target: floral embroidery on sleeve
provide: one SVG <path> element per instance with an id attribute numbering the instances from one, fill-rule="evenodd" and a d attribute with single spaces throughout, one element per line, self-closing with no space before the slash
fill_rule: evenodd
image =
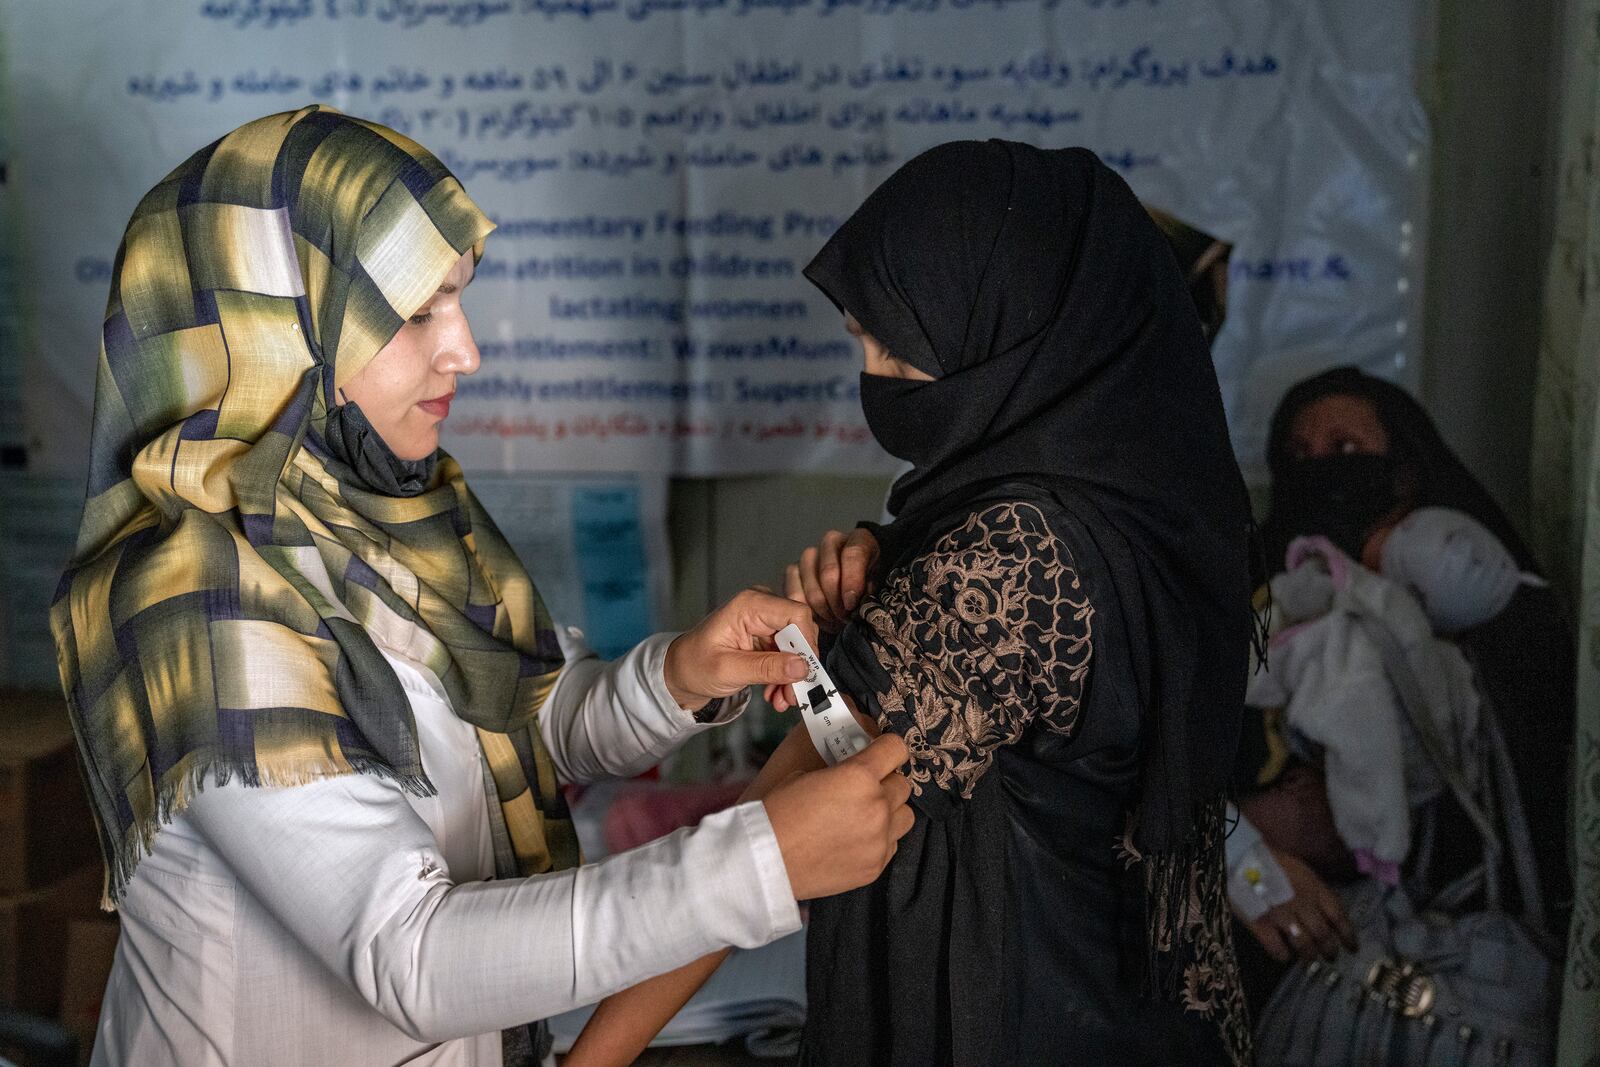
<path id="1" fill-rule="evenodd" d="M 908 565 L 892 573 L 881 590 L 862 605 L 863 631 L 891 684 L 878 697 L 886 725 L 902 735 L 912 755 L 910 779 L 917 794 L 928 784 L 967 798 L 1001 746 L 1016 742 L 1034 720 L 1053 731 L 1069 735 L 1076 725 L 1091 656 L 1093 611 L 1067 548 L 1050 529 L 1041 510 L 1029 503 L 1006 503 L 977 513 Z"/>

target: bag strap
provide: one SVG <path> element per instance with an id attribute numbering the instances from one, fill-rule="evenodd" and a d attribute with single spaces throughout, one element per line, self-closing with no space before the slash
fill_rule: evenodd
<path id="1" fill-rule="evenodd" d="M 1413 813 L 1413 842 L 1411 858 L 1411 877 L 1417 886 L 1426 887 L 1431 872 L 1437 834 L 1437 805 L 1429 803 Z"/>
<path id="2" fill-rule="evenodd" d="M 1503 845 L 1495 824 L 1503 825 L 1522 904 L 1522 920 L 1532 928 L 1543 931 L 1545 918 L 1542 888 L 1534 858 L 1531 834 L 1515 772 L 1495 710 L 1474 669 L 1474 687 L 1480 698 L 1479 735 L 1485 746 L 1483 804 L 1475 797 L 1440 731 L 1428 701 L 1403 651 L 1387 627 L 1360 612 L 1352 613 L 1379 648 L 1403 708 L 1425 752 L 1484 841 L 1484 861 L 1436 893 L 1428 906 L 1447 910 L 1465 900 L 1481 881 L 1490 909 L 1500 910 Z M 1496 798 L 1500 811 L 1494 811 Z"/>
<path id="3" fill-rule="evenodd" d="M 1385 625 L 1360 612 L 1351 612 L 1353 617 L 1381 651 L 1387 675 L 1394 686 L 1402 707 L 1424 751 L 1477 831 L 1483 843 L 1484 861 L 1481 869 L 1475 869 L 1445 889 L 1459 893 L 1466 876 L 1476 878 L 1481 870 L 1488 907 L 1499 911 L 1501 898 L 1498 874 L 1503 849 L 1492 819 L 1474 795 L 1438 727 L 1428 700 L 1396 640 Z"/>
<path id="4" fill-rule="evenodd" d="M 1480 731 L 1487 742 L 1503 813 L 1507 837 L 1511 850 L 1510 857 L 1524 908 L 1524 921 L 1542 931 L 1545 923 L 1545 908 L 1541 882 L 1533 848 L 1531 830 L 1526 814 L 1516 773 L 1492 702 L 1484 694 L 1480 706 Z"/>

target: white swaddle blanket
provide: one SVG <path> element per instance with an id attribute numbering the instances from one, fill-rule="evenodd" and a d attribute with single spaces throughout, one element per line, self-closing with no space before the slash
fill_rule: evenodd
<path id="1" fill-rule="evenodd" d="M 1330 807 L 1337 830 L 1363 870 L 1393 884 L 1411 845 L 1411 809 L 1438 796 L 1443 786 L 1414 736 L 1386 667 L 1379 641 L 1358 621 L 1363 618 L 1387 630 L 1415 678 L 1441 735 L 1456 746 L 1456 763 L 1471 775 L 1479 763 L 1470 740 L 1476 737 L 1479 700 L 1466 659 L 1451 642 L 1438 638 L 1419 601 L 1404 587 L 1360 566 L 1323 537 L 1300 538 L 1289 547 L 1288 570 L 1271 580 L 1274 614 L 1285 626 L 1272 637 L 1267 668 L 1252 675 L 1246 701 L 1255 706 L 1284 708 L 1292 732 L 1322 752 Z"/>

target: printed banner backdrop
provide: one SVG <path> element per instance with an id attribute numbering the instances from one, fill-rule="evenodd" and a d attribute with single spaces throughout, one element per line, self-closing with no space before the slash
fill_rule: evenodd
<path id="1" fill-rule="evenodd" d="M 588 644 L 604 658 L 616 658 L 661 627 L 670 595 L 671 563 L 667 535 L 667 483 L 663 476 L 624 477 L 474 476 L 473 489 L 528 570 L 557 624 L 584 630 Z"/>
<path id="2" fill-rule="evenodd" d="M 445 442 L 470 470 L 726 474 L 792 470 L 874 473 L 894 467 L 868 435 L 856 401 L 859 355 L 832 308 L 798 273 L 813 251 L 877 182 L 921 149 L 946 140 L 995 136 L 1095 149 L 1150 203 L 1231 244 L 1227 322 L 1214 347 L 1241 459 L 1254 463 L 1274 399 L 1298 376 L 1346 361 L 1410 383 L 1416 367 L 1427 128 L 1414 89 L 1419 0 L 358 0 L 122 0 L 118 4 L 20 0 L 0 10 L 0 42 L 12 117 L 9 210 L 29 362 L 22 380 L 29 470 L 73 474 L 84 463 L 97 337 L 114 250 L 136 199 L 184 157 L 249 118 L 318 101 L 389 124 L 437 152 L 499 224 L 468 298 L 484 357 L 481 372 L 462 383 Z"/>

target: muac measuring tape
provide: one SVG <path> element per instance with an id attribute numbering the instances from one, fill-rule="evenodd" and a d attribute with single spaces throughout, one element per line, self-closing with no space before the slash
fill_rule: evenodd
<path id="1" fill-rule="evenodd" d="M 790 623 L 774 636 L 779 649 L 802 656 L 808 666 L 808 675 L 803 681 L 792 683 L 792 689 L 814 746 L 827 764 L 832 766 L 867 747 L 872 739 L 856 721 L 815 653 L 797 626 Z"/>

